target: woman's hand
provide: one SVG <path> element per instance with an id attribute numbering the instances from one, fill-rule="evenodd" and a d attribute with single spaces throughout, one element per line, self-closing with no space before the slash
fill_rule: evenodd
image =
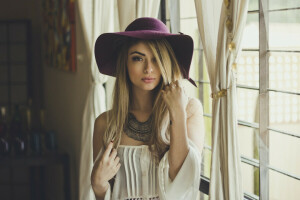
<path id="1" fill-rule="evenodd" d="M 101 196 L 105 193 L 109 186 L 109 182 L 108 181 L 114 177 L 120 168 L 121 164 L 119 162 L 120 158 L 118 157 L 117 156 L 117 150 L 113 148 L 113 142 L 111 142 L 107 147 L 101 159 L 97 160 L 95 164 L 92 171 L 91 178 L 92 186 L 96 196 Z"/>
<path id="2" fill-rule="evenodd" d="M 165 86 L 164 90 L 160 91 L 162 92 L 162 96 L 169 110 L 170 116 L 172 118 L 174 118 L 177 114 L 181 114 L 186 112 L 186 107 L 188 103 L 188 98 L 185 92 L 181 82 L 177 80 L 177 81 L 170 83 L 170 85 Z"/>

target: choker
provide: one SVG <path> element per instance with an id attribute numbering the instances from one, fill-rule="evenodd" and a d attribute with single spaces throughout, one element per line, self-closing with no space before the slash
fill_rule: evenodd
<path id="1" fill-rule="evenodd" d="M 128 115 L 127 123 L 125 124 L 124 131 L 127 136 L 131 138 L 139 141 L 146 142 L 150 141 L 151 137 L 152 127 L 152 114 L 147 121 L 143 122 L 139 122 L 132 113 L 129 112 Z"/>

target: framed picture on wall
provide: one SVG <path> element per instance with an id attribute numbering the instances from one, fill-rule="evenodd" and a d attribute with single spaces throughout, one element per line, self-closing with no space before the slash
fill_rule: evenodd
<path id="1" fill-rule="evenodd" d="M 76 55 L 75 20 L 75 9 L 74 0 L 43 0 L 43 49 L 44 61 L 45 65 L 51 67 L 59 69 L 70 72 L 76 72 Z"/>

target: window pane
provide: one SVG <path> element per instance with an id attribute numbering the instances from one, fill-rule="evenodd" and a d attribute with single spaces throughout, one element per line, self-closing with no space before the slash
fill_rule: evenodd
<path id="1" fill-rule="evenodd" d="M 259 87 L 259 53 L 257 52 L 242 51 L 240 56 L 238 60 L 237 67 L 237 84 L 255 87 Z"/>
<path id="2" fill-rule="evenodd" d="M 2 43 L 7 41 L 7 37 L 6 39 L 7 35 L 7 30 L 6 25 L 2 24 L 0 26 L 0 42 Z"/>
<path id="3" fill-rule="evenodd" d="M 259 123 L 259 110 L 258 100 L 259 92 L 258 90 L 254 90 L 239 88 L 237 89 L 238 109 L 238 119 L 252 123 Z"/>
<path id="4" fill-rule="evenodd" d="M 189 74 L 192 79 L 196 81 L 197 80 L 199 80 L 199 50 L 195 50 L 193 54 L 192 62 L 191 63 L 190 70 Z M 199 86 L 198 88 L 191 84 L 189 81 L 185 80 L 183 84 L 184 87 L 186 91 L 188 96 L 193 97 L 200 98 L 199 93 Z"/>
<path id="5" fill-rule="evenodd" d="M 166 26 L 167 26 L 170 31 L 171 29 L 170 21 L 166 21 Z"/>
<path id="6" fill-rule="evenodd" d="M 0 62 L 6 62 L 7 60 L 7 46 L 3 44 L 0 43 Z"/>
<path id="7" fill-rule="evenodd" d="M 203 152 L 202 165 L 202 174 L 207 177 L 210 178 L 211 162 L 211 150 L 208 148 L 211 148 L 211 122 L 212 122 L 210 117 L 205 117 L 204 115 L 205 136 L 205 139 Z"/>
<path id="8" fill-rule="evenodd" d="M 241 45 L 242 49 L 258 49 L 259 47 L 259 15 L 256 13 L 252 13 L 247 15 L 247 19 L 243 34 L 242 42 Z"/>
<path id="9" fill-rule="evenodd" d="M 170 1 L 169 3 L 170 0 L 165 0 L 166 4 L 165 3 L 166 9 L 166 19 L 170 19 L 169 5 Z"/>
<path id="10" fill-rule="evenodd" d="M 270 200 L 284 200 L 299 200 L 300 194 L 300 181 L 297 180 L 271 170 L 269 170 L 269 196 Z"/>
<path id="11" fill-rule="evenodd" d="M 259 170 L 258 168 L 245 163 L 242 163 L 241 168 L 242 166 L 243 182 L 243 186 L 244 192 L 248 192 L 247 193 L 259 195 Z"/>
<path id="12" fill-rule="evenodd" d="M 238 130 L 239 144 L 241 156 L 242 155 L 252 159 L 256 159 L 259 160 L 259 139 L 258 141 L 259 135 L 259 129 L 251 128 L 244 126 L 240 125 L 238 126 Z"/>
<path id="13" fill-rule="evenodd" d="M 270 10 L 277 9 L 289 8 L 300 7 L 300 1 L 298 0 L 283 0 L 285 1 L 281 0 L 269 0 L 269 8 Z"/>
<path id="14" fill-rule="evenodd" d="M 4 65 L 0 65 L 0 84 L 8 84 L 8 67 Z"/>
<path id="15" fill-rule="evenodd" d="M 201 192 L 200 195 L 200 200 L 209 200 L 209 196 Z"/>
<path id="16" fill-rule="evenodd" d="M 12 65 L 11 68 L 11 82 L 26 82 L 27 80 L 27 69 L 26 65 Z"/>
<path id="17" fill-rule="evenodd" d="M 0 103 L 1 105 L 8 104 L 8 86 L 2 85 L 0 85 Z"/>
<path id="18" fill-rule="evenodd" d="M 13 24 L 10 24 L 9 27 L 9 34 L 10 42 L 26 42 L 27 38 L 26 39 L 27 35 L 27 31 L 26 33 L 27 29 L 26 24 L 22 23 L 21 24 L 17 23 Z"/>
<path id="19" fill-rule="evenodd" d="M 270 88 L 295 92 L 300 92 L 300 53 L 274 53 L 274 52 L 269 54 L 269 84 Z"/>
<path id="20" fill-rule="evenodd" d="M 190 68 L 190 77 L 195 80 L 199 80 L 199 69 L 200 71 L 199 67 L 200 69 L 199 56 L 199 50 L 194 50 L 193 55 L 193 56 Z"/>
<path id="21" fill-rule="evenodd" d="M 209 117 L 204 116 L 205 133 L 205 140 L 204 144 L 208 146 L 209 147 L 211 147 L 211 131 L 212 119 L 213 118 Z"/>
<path id="22" fill-rule="evenodd" d="M 259 5 L 258 4 L 259 0 L 249 0 L 248 11 L 257 10 L 259 9 Z"/>
<path id="23" fill-rule="evenodd" d="M 11 87 L 11 97 L 12 103 L 19 104 L 26 104 L 27 96 L 27 86 L 25 85 L 14 85 L 12 86 Z"/>
<path id="24" fill-rule="evenodd" d="M 270 12 L 269 15 L 269 48 L 272 50 L 300 50 L 300 25 L 299 27 L 300 19 L 300 9 L 298 10 L 281 11 L 275 12 Z"/>
<path id="25" fill-rule="evenodd" d="M 25 57 L 27 56 L 26 53 L 27 52 L 26 49 L 26 45 L 10 45 L 10 60 L 13 62 L 11 63 L 26 62 L 27 58 Z"/>
<path id="26" fill-rule="evenodd" d="M 209 178 L 210 179 L 211 162 L 211 152 L 210 150 L 205 148 L 203 151 L 202 171 L 202 175 L 204 175 L 204 176 Z"/>
<path id="27" fill-rule="evenodd" d="M 285 94 L 276 92 L 270 92 L 269 99 L 269 103 L 270 107 L 269 111 L 270 117 L 269 119 L 270 123 L 270 127 L 273 128 L 300 135 L 300 96 L 298 95 Z"/>
<path id="28" fill-rule="evenodd" d="M 300 139 L 290 136 L 286 135 L 276 132 L 270 131 L 269 134 L 269 139 L 270 143 L 269 148 L 270 155 L 269 159 L 270 165 L 300 177 L 300 158 L 299 154 L 300 150 Z"/>
<path id="29" fill-rule="evenodd" d="M 210 84 L 207 84 L 205 83 L 200 85 L 203 87 L 203 109 L 205 114 L 212 114 L 212 101 L 210 96 L 211 92 L 211 89 Z"/>

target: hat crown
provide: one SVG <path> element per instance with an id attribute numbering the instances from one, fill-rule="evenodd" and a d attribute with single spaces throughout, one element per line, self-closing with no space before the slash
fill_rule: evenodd
<path id="1" fill-rule="evenodd" d="M 157 31 L 166 33 L 170 33 L 168 29 L 164 23 L 159 20 L 158 20 L 154 18 L 146 17 L 142 17 L 144 18 L 139 18 L 135 20 L 131 23 L 129 24 L 125 30 L 126 31 L 139 31 L 144 30 Z"/>

